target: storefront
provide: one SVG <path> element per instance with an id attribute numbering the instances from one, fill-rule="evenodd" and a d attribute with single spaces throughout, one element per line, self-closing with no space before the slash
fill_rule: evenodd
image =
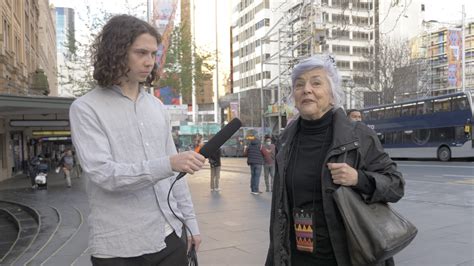
<path id="1" fill-rule="evenodd" d="M 47 154 L 52 157 L 58 151 L 71 145 L 70 137 L 69 118 L 68 116 L 69 108 L 74 99 L 70 98 L 38 96 L 36 97 L 0 95 L 0 181 L 22 173 L 25 168 L 29 158 L 40 153 Z"/>

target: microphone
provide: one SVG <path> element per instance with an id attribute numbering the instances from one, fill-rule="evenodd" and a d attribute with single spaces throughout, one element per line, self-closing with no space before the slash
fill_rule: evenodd
<path id="1" fill-rule="evenodd" d="M 212 138 L 200 149 L 200 154 L 207 158 L 216 152 L 227 140 L 231 138 L 234 133 L 238 131 L 238 129 L 242 126 L 242 122 L 238 118 L 234 118 Z M 186 175 L 185 171 L 180 173 L 176 178 L 176 180 L 180 179 Z"/>

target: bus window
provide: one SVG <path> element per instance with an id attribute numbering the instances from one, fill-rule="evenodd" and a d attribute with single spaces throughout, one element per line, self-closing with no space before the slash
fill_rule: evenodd
<path id="1" fill-rule="evenodd" d="M 385 135 L 385 144 L 393 144 L 393 133 L 391 132 L 387 132 L 383 135 Z"/>
<path id="2" fill-rule="evenodd" d="M 412 136 L 413 130 L 407 130 L 403 131 L 403 137 L 402 135 L 403 141 L 402 139 L 403 143 L 411 143 L 412 139 Z"/>
<path id="3" fill-rule="evenodd" d="M 384 109 L 380 108 L 381 109 L 374 109 L 372 112 L 372 119 L 375 120 L 379 120 L 384 118 Z"/>
<path id="4" fill-rule="evenodd" d="M 402 108 L 401 105 L 396 105 L 398 106 L 394 106 L 393 111 L 393 117 L 397 118 L 401 116 L 401 112 Z"/>
<path id="5" fill-rule="evenodd" d="M 386 107 L 385 112 L 385 118 L 389 119 L 392 118 L 396 118 L 400 117 L 401 106 L 396 106 L 392 107 L 388 106 L 390 107 Z"/>
<path id="6" fill-rule="evenodd" d="M 363 111 L 362 115 L 363 121 L 368 121 L 372 120 L 372 117 L 371 113 L 373 112 L 366 110 L 368 111 Z"/>
<path id="7" fill-rule="evenodd" d="M 385 118 L 388 119 L 392 118 L 393 116 L 393 107 L 389 106 L 390 107 L 386 107 L 385 110 Z"/>
<path id="8" fill-rule="evenodd" d="M 401 144 L 402 142 L 402 135 L 400 131 L 396 131 L 394 132 L 393 133 L 393 144 Z"/>
<path id="9" fill-rule="evenodd" d="M 416 107 L 415 103 L 411 103 L 413 104 L 407 104 L 402 106 L 402 116 L 414 116 L 416 112 Z"/>
<path id="10" fill-rule="evenodd" d="M 442 142 L 450 142 L 454 141 L 454 128 L 452 127 L 445 127 L 443 128 L 437 128 L 432 130 L 434 136 L 433 140 L 435 141 Z"/>
<path id="11" fill-rule="evenodd" d="M 433 113 L 433 104 L 432 100 L 428 100 L 424 102 L 423 110 L 423 114 L 429 114 Z"/>
<path id="12" fill-rule="evenodd" d="M 385 144 L 385 140 L 384 135 L 383 133 L 377 133 L 377 136 L 381 143 L 381 144 Z"/>
<path id="13" fill-rule="evenodd" d="M 437 99 L 435 100 L 434 101 L 434 112 L 449 112 L 451 109 L 450 103 L 449 99 Z"/>
<path id="14" fill-rule="evenodd" d="M 463 110 L 467 109 L 468 104 L 467 99 L 465 95 L 461 96 L 453 97 L 452 100 L 452 110 L 454 111 L 459 110 Z"/>
<path id="15" fill-rule="evenodd" d="M 425 102 L 423 101 L 421 102 L 417 102 L 416 107 L 416 115 L 423 115 L 424 113 L 425 106 Z"/>

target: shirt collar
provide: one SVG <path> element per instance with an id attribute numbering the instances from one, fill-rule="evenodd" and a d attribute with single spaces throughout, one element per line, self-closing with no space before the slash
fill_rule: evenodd
<path id="1" fill-rule="evenodd" d="M 128 97 L 124 95 L 124 94 L 121 87 L 118 85 L 112 85 L 111 88 L 114 91 L 124 97 Z M 139 92 L 137 98 L 137 102 L 140 99 L 145 91 L 142 85 L 139 85 Z"/>

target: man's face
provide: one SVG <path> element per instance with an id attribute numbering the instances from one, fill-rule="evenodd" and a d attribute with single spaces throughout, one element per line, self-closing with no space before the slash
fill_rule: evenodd
<path id="1" fill-rule="evenodd" d="M 349 114 L 349 118 L 353 121 L 362 121 L 362 117 L 360 112 L 358 111 L 354 111 Z"/>
<path id="2" fill-rule="evenodd" d="M 145 82 L 147 78 L 150 74 L 153 68 L 155 62 L 156 54 L 158 47 L 156 38 L 151 35 L 147 33 L 145 33 L 138 36 L 133 43 L 129 48 L 127 53 L 128 57 L 128 64 L 129 72 L 127 73 L 127 77 L 129 82 Z"/>

